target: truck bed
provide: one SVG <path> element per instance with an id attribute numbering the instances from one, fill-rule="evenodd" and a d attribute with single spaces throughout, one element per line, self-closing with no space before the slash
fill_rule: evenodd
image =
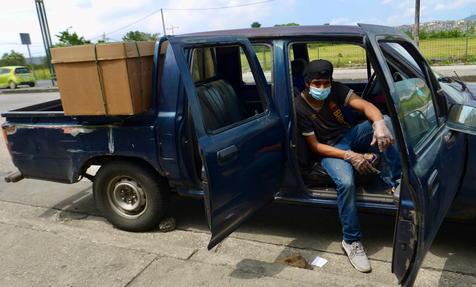
<path id="1" fill-rule="evenodd" d="M 32 178 L 67 183 L 73 183 L 78 181 L 89 164 L 112 156 L 138 158 L 145 160 L 158 169 L 157 142 L 155 134 L 155 122 L 156 116 L 153 111 L 135 116 L 70 116 L 64 115 L 60 99 L 58 99 L 6 112 L 1 115 L 7 119 L 2 127 L 6 135 L 8 148 L 13 162 L 25 178 Z"/>

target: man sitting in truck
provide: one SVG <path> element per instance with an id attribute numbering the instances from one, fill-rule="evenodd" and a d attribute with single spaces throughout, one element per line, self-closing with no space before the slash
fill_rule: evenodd
<path id="1" fill-rule="evenodd" d="M 362 272 L 371 272 L 371 267 L 361 241 L 361 233 L 355 200 L 356 188 L 354 177 L 354 169 L 360 174 L 377 173 L 390 191 L 397 186 L 397 181 L 401 174 L 398 151 L 393 145 L 394 139 L 386 123 L 390 118 L 383 116 L 379 109 L 369 102 L 362 99 L 349 88 L 340 82 L 333 81 L 333 66 L 328 60 L 314 60 L 309 63 L 304 71 L 306 88 L 296 99 L 296 105 L 299 134 L 303 136 L 307 145 L 312 153 L 334 182 L 336 186 L 338 211 L 343 230 L 343 237 L 342 246 L 354 268 Z M 345 105 L 363 113 L 368 120 L 352 127 L 345 119 L 341 109 Z M 376 156 L 381 156 L 385 162 L 384 168 L 380 172 L 372 164 Z"/>

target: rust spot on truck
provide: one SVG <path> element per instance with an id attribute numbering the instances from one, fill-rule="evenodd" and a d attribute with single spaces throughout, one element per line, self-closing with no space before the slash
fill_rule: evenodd
<path id="1" fill-rule="evenodd" d="M 3 133 L 5 137 L 5 141 L 6 140 L 6 136 L 8 135 L 12 135 L 16 133 L 17 132 L 17 128 L 14 126 L 6 126 L 6 125 L 2 127 Z"/>
<path id="2" fill-rule="evenodd" d="M 62 127 L 63 133 L 65 134 L 69 134 L 75 137 L 81 134 L 86 134 L 90 133 L 94 131 L 94 129 L 90 129 L 73 127 Z"/>

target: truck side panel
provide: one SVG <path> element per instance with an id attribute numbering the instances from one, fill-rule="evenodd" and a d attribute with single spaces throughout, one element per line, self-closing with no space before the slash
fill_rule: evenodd
<path id="1" fill-rule="evenodd" d="M 118 156 L 138 158 L 147 162 L 157 170 L 159 170 L 156 151 L 157 145 L 153 126 L 118 126 L 110 125 L 106 126 L 70 125 L 46 125 L 12 124 L 6 123 L 8 144 L 13 162 L 26 178 L 32 178 L 48 180 L 66 183 L 72 183 L 77 182 L 84 166 L 88 161 L 96 157 L 113 156 Z"/>

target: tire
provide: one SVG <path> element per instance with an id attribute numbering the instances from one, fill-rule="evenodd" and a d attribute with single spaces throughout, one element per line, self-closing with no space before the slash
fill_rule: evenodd
<path id="1" fill-rule="evenodd" d="M 15 82 L 11 81 L 10 81 L 8 86 L 9 86 L 10 89 L 16 89 L 17 86 Z"/>
<path id="2" fill-rule="evenodd" d="M 169 202 L 169 187 L 166 181 L 162 178 L 154 171 L 142 165 L 125 161 L 118 161 L 109 163 L 100 168 L 95 177 L 93 185 L 93 192 L 97 207 L 102 211 L 106 219 L 117 228 L 127 231 L 139 232 L 152 230 L 156 228 L 166 213 Z"/>
<path id="3" fill-rule="evenodd" d="M 30 87 L 34 87 L 35 86 L 35 82 L 32 82 L 28 84 L 29 86 Z"/>

